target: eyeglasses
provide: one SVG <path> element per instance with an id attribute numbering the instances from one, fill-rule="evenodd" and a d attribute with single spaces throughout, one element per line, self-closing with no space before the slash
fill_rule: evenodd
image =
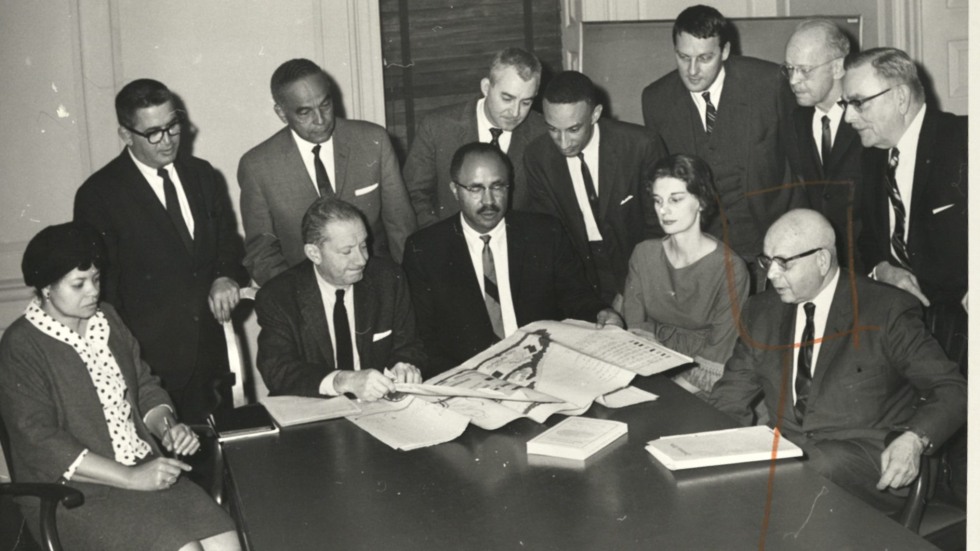
<path id="1" fill-rule="evenodd" d="M 171 137 L 178 136 L 181 132 L 181 120 L 177 118 L 167 125 L 161 128 L 151 128 L 144 132 L 139 131 L 129 126 L 123 125 L 130 132 L 146 139 L 149 144 L 157 144 L 161 142 L 165 134 Z"/>
<path id="2" fill-rule="evenodd" d="M 817 65 L 809 66 L 795 66 L 786 64 L 780 65 L 780 71 L 783 76 L 788 79 L 791 79 L 794 73 L 798 74 L 803 79 L 808 79 L 811 73 L 816 69 L 837 60 L 842 57 L 836 57 Z"/>
<path id="3" fill-rule="evenodd" d="M 789 263 L 795 260 L 809 256 L 823 249 L 821 248 L 815 248 L 787 258 L 777 256 L 773 257 L 769 257 L 761 253 L 757 258 L 758 265 L 762 268 L 764 272 L 768 272 L 772 264 L 775 263 L 781 270 L 785 271 L 790 268 Z"/>
<path id="4" fill-rule="evenodd" d="M 476 185 L 465 185 L 454 182 L 456 186 L 475 196 L 481 196 L 488 190 L 495 195 L 499 195 L 509 188 L 509 184 L 501 183 L 496 183 L 486 186 L 478 184 Z"/>
<path id="5" fill-rule="evenodd" d="M 842 99 L 837 102 L 840 107 L 845 110 L 849 107 L 853 108 L 859 113 L 863 112 L 863 106 L 872 100 L 879 97 L 892 90 L 893 86 L 864 99 L 852 99 L 848 100 Z"/>

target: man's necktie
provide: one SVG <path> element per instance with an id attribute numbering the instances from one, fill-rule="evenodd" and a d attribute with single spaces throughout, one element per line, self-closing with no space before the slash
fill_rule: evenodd
<path id="1" fill-rule="evenodd" d="M 895 258 L 904 269 L 911 270 L 905 234 L 906 210 L 897 183 L 896 172 L 899 161 L 899 152 L 897 148 L 891 148 L 889 156 L 887 175 L 889 196 L 895 219 L 894 228 L 891 238 L 891 242 Z"/>
<path id="2" fill-rule="evenodd" d="M 485 295 L 485 303 L 494 333 L 499 339 L 503 339 L 505 335 L 503 325 L 499 293 L 496 276 L 494 259 L 492 251 L 489 244 L 491 237 L 490 235 L 479 236 L 484 243 L 482 254 L 483 271 Z"/>
<path id="3" fill-rule="evenodd" d="M 812 381 L 812 363 L 814 332 L 814 316 L 815 306 L 812 302 L 808 302 L 803 305 L 806 316 L 806 320 L 800 343 L 800 348 L 798 353 L 797 370 L 795 381 L 796 400 L 794 408 L 798 422 L 802 424 L 807 408 L 807 401 Z"/>
<path id="4" fill-rule="evenodd" d="M 318 144 L 314 146 L 312 151 L 314 155 L 314 164 L 318 188 L 321 197 L 334 195 L 334 191 L 328 174 L 324 165 L 320 158 L 319 153 L 322 145 Z"/>
<path id="5" fill-rule="evenodd" d="M 161 167 L 156 173 L 162 178 L 167 212 L 179 235 L 182 242 L 189 253 L 193 254 L 193 240 L 182 214 L 175 186 L 171 179 L 167 170 Z"/>
<path id="6" fill-rule="evenodd" d="M 713 129 L 717 115 L 716 109 L 710 99 L 710 92 L 704 91 L 702 95 L 706 105 L 706 114 L 705 129 L 706 133 L 710 135 Z"/>
<path id="7" fill-rule="evenodd" d="M 583 180 L 587 195 L 594 219 L 597 225 L 599 224 L 599 201 L 593 179 L 592 178 L 590 170 L 584 156 L 584 153 L 580 152 L 578 155 L 581 165 L 581 171 Z"/>
<path id="8" fill-rule="evenodd" d="M 339 288 L 336 292 L 336 301 L 334 306 L 333 317 L 336 345 L 337 370 L 354 370 L 354 364 L 352 343 L 347 311 L 344 301 L 345 290 Z"/>
<path id="9" fill-rule="evenodd" d="M 831 133 L 830 120 L 828 116 L 825 115 L 821 117 L 822 126 L 821 154 L 823 167 L 826 169 L 828 165 L 828 161 L 832 150 L 832 137 Z"/>
<path id="10" fill-rule="evenodd" d="M 490 131 L 492 138 L 490 144 L 501 150 L 499 139 L 503 132 L 503 130 L 499 128 L 491 127 Z"/>

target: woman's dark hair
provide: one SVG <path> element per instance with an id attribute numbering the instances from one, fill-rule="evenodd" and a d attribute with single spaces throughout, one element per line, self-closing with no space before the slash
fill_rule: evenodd
<path id="1" fill-rule="evenodd" d="M 87 270 L 93 266 L 100 270 L 103 266 L 105 255 L 101 238 L 98 232 L 89 225 L 79 222 L 71 222 L 63 224 L 48 226 L 33 237 L 26 247 L 22 261 L 22 271 L 25 284 L 35 289 L 35 293 L 40 299 L 42 289 L 58 281 L 74 269 Z"/>
<path id="2" fill-rule="evenodd" d="M 698 157 L 681 154 L 675 154 L 660 159 L 654 166 L 645 184 L 646 191 L 652 197 L 654 184 L 658 179 L 668 177 L 675 178 L 685 182 L 686 186 L 686 191 L 697 198 L 701 207 L 700 221 L 702 228 L 706 227 L 713 219 L 718 210 L 718 196 L 714 185 L 712 172 L 708 164 Z"/>

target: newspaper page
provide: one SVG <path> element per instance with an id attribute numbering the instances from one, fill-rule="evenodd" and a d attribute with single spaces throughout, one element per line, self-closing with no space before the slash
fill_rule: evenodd
<path id="1" fill-rule="evenodd" d="M 381 400 L 361 403 L 361 412 L 347 417 L 353 423 L 394 449 L 411 450 L 451 441 L 461 435 L 470 422 L 468 418 L 448 409 L 439 407 L 411 396 L 406 396 L 398 401 Z"/>

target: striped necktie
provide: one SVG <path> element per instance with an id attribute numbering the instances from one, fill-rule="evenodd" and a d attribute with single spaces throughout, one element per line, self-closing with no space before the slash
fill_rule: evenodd
<path id="1" fill-rule="evenodd" d="M 802 424 L 807 408 L 807 401 L 812 381 L 812 366 L 813 344 L 815 334 L 814 321 L 815 303 L 807 302 L 803 306 L 806 317 L 804 329 L 801 337 L 797 363 L 797 369 L 794 388 L 796 392 L 796 399 L 794 407 L 798 421 Z"/>
<path id="2" fill-rule="evenodd" d="M 484 243 L 482 254 L 483 271 L 485 295 L 485 303 L 494 333 L 498 339 L 504 339 L 504 334 L 503 323 L 493 254 L 489 244 L 491 237 L 490 235 L 479 236 Z"/>
<path id="3" fill-rule="evenodd" d="M 710 98 L 710 92 L 704 91 L 702 95 L 706 105 L 706 111 L 705 130 L 707 134 L 711 135 L 717 116 L 717 111 Z"/>
<path id="4" fill-rule="evenodd" d="M 895 221 L 891 241 L 894 257 L 901 267 L 911 271 L 907 245 L 905 237 L 906 211 L 897 183 L 896 172 L 899 161 L 899 152 L 897 148 L 892 148 L 889 155 L 887 175 L 889 198 L 894 214 Z"/>

